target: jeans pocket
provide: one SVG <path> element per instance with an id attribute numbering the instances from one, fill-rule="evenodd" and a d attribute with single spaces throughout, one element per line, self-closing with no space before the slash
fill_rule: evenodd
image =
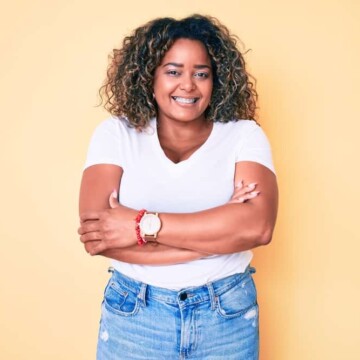
<path id="1" fill-rule="evenodd" d="M 251 275 L 252 274 L 248 274 L 236 285 L 217 297 L 217 311 L 220 316 L 226 318 L 230 318 L 239 317 L 243 315 L 253 307 L 257 305 L 257 294 L 255 284 Z"/>
<path id="2" fill-rule="evenodd" d="M 133 292 L 125 287 L 120 283 L 110 279 L 104 293 L 104 305 L 107 310 L 118 315 L 125 316 L 133 316 L 138 312 L 139 306 L 137 295 Z"/>

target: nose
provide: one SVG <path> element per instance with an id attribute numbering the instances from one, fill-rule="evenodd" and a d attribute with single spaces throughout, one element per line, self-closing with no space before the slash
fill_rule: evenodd
<path id="1" fill-rule="evenodd" d="M 194 78 L 190 75 L 185 75 L 181 78 L 180 89 L 188 92 L 189 92 L 195 89 L 195 87 Z"/>

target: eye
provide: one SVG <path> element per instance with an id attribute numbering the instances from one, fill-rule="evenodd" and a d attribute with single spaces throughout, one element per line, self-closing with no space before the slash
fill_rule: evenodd
<path id="1" fill-rule="evenodd" d="M 176 70 L 169 70 L 165 72 L 167 73 L 165 74 L 172 76 L 178 76 L 181 74 Z"/>
<path id="2" fill-rule="evenodd" d="M 207 72 L 198 72 L 194 74 L 194 78 L 195 77 L 202 79 L 207 79 L 209 77 L 209 73 Z"/>

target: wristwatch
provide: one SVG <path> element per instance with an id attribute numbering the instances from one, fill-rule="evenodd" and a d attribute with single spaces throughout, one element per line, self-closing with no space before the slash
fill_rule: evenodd
<path id="1" fill-rule="evenodd" d="M 141 236 L 145 238 L 147 241 L 156 241 L 157 235 L 161 228 L 161 221 L 159 217 L 158 213 L 149 213 L 145 212 L 145 213 L 141 219 L 139 224 Z"/>

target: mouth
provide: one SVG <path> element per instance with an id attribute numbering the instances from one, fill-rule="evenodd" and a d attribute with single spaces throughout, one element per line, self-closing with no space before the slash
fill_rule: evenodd
<path id="1" fill-rule="evenodd" d="M 176 96 L 172 96 L 172 99 L 179 103 L 184 104 L 193 104 L 195 103 L 200 99 L 195 97 L 193 98 L 187 98 Z"/>

